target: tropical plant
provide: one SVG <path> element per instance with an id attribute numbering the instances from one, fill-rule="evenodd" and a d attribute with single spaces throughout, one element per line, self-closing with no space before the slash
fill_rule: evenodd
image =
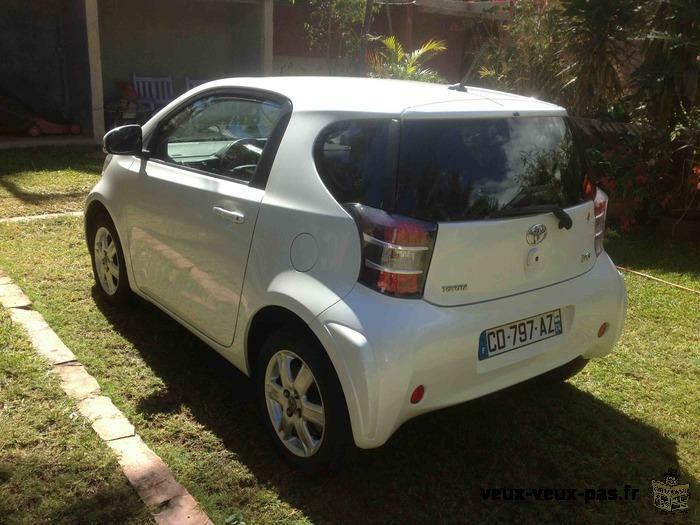
<path id="1" fill-rule="evenodd" d="M 700 3 L 696 0 L 662 0 L 653 3 L 642 37 L 643 43 L 643 62 L 634 73 L 635 86 L 637 90 L 636 97 L 640 105 L 640 116 L 654 126 L 674 127 L 678 123 L 688 125 L 689 109 L 698 103 L 700 74 L 698 59 L 700 55 Z"/>
<path id="2" fill-rule="evenodd" d="M 630 61 L 631 46 L 630 40 L 637 22 L 638 0 L 561 0 L 560 30 L 565 37 L 562 41 L 562 57 L 565 63 L 560 75 L 571 78 L 565 86 L 571 90 L 568 98 L 570 111 L 580 115 L 595 115 L 607 112 L 608 107 L 619 101 L 625 93 L 623 76 Z"/>
<path id="3" fill-rule="evenodd" d="M 445 82 L 438 73 L 424 66 L 424 62 L 447 49 L 443 41 L 430 40 L 424 43 L 417 49 L 407 53 L 394 35 L 380 39 L 381 47 L 368 55 L 369 76 L 376 77 L 423 81 L 430 82 Z"/>
<path id="4" fill-rule="evenodd" d="M 479 78 L 474 83 L 489 87 L 511 91 L 564 104 L 564 86 L 569 79 L 560 74 L 562 69 L 561 49 L 560 10 L 557 3 L 550 4 L 536 0 L 521 0 L 513 6 L 511 20 L 488 36 L 482 52 L 478 54 L 478 62 L 470 69 L 478 69 Z"/>
<path id="5" fill-rule="evenodd" d="M 513 7 L 512 20 L 491 36 L 481 62 L 479 72 L 482 82 L 489 86 L 541 97 L 565 106 L 574 115 L 632 122 L 637 136 L 620 141 L 601 140 L 590 149 L 591 159 L 600 175 L 599 182 L 615 200 L 631 203 L 625 224 L 641 223 L 661 213 L 698 206 L 700 167 L 698 152 L 700 145 L 700 5 L 697 0 L 520 0 Z"/>
<path id="6" fill-rule="evenodd" d="M 561 0 L 555 1 L 521 0 L 512 7 L 512 20 L 489 39 L 486 53 L 482 56 L 479 74 L 484 84 L 543 98 L 564 105 L 573 113 L 580 116 L 593 116 L 606 113 L 627 94 L 624 78 L 629 69 L 628 56 L 632 50 L 631 37 L 636 34 L 635 25 L 638 21 L 638 3 L 642 0 Z"/>

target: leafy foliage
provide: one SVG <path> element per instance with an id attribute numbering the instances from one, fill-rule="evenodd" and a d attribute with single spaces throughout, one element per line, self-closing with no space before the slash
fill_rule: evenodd
<path id="1" fill-rule="evenodd" d="M 364 16 L 365 0 L 309 0 L 309 4 L 312 9 L 305 27 L 311 48 L 322 52 L 327 62 L 331 73 L 350 70 L 353 64 L 358 63 L 362 38 L 361 29 Z"/>
<path id="2" fill-rule="evenodd" d="M 479 71 L 482 82 L 492 87 L 536 96 L 564 105 L 573 115 L 616 120 L 638 125 L 637 138 L 630 143 L 623 141 L 612 144 L 604 140 L 594 147 L 592 162 L 602 174 L 603 184 L 613 196 L 635 203 L 631 212 L 639 220 L 651 219 L 663 210 L 684 209 L 697 205 L 697 179 L 700 174 L 700 163 L 697 155 L 700 145 L 698 98 L 700 77 L 700 4 L 695 0 L 521 0 L 514 5 L 511 21 L 490 37 Z"/>
<path id="3" fill-rule="evenodd" d="M 381 48 L 369 54 L 368 59 L 370 71 L 370 76 L 375 77 L 423 81 L 430 82 L 444 82 L 439 74 L 423 65 L 423 63 L 436 55 L 445 51 L 446 47 L 444 41 L 429 40 L 417 49 L 411 52 L 406 52 L 394 35 L 380 39 Z"/>
<path id="4" fill-rule="evenodd" d="M 674 127 L 676 123 L 688 124 L 689 109 L 698 103 L 698 89 L 699 77 L 698 58 L 700 54 L 700 4 L 695 0 L 664 0 L 651 3 L 647 20 L 642 29 L 643 49 L 643 62 L 633 75 L 636 91 L 636 99 L 640 105 L 639 118 L 658 125 Z"/>
<path id="5" fill-rule="evenodd" d="M 637 13 L 635 0 L 561 0 L 560 28 L 566 37 L 562 42 L 562 57 L 566 62 L 559 75 L 570 78 L 565 87 L 571 87 L 569 95 L 569 107 L 574 113 L 594 115 L 604 111 L 606 107 L 619 101 L 624 93 L 624 81 L 623 76 L 632 51 L 629 40 L 634 31 Z"/>
<path id="6" fill-rule="evenodd" d="M 634 23 L 638 15 L 636 0 L 561 0 L 557 2 L 543 2 L 539 0 L 520 0 L 513 8 L 512 19 L 502 30 L 491 37 L 479 74 L 490 85 L 544 98 L 563 104 L 576 115 L 591 116 L 607 112 L 609 106 L 619 102 L 625 93 L 623 76 L 628 63 L 630 50 L 629 38 L 634 32 Z"/>
<path id="7" fill-rule="evenodd" d="M 562 68 L 560 54 L 561 30 L 558 24 L 560 13 L 559 8 L 534 0 L 522 0 L 514 5 L 510 22 L 489 35 L 479 69 L 480 83 L 486 86 L 520 93 L 563 103 L 563 94 L 566 81 L 560 74 Z"/>

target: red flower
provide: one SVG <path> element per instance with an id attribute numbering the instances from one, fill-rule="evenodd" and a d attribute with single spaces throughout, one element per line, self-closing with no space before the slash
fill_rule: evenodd
<path id="1" fill-rule="evenodd" d="M 648 176 L 644 175 L 637 175 L 635 178 L 635 182 L 639 185 L 646 185 L 649 179 L 648 180 Z"/>

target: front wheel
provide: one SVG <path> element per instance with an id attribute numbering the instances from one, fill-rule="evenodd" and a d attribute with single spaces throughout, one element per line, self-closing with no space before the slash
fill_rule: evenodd
<path id="1" fill-rule="evenodd" d="M 350 425 L 344 397 L 339 382 L 330 362 L 319 343 L 309 336 L 295 331 L 284 330 L 271 335 L 263 346 L 259 356 L 255 377 L 260 411 L 265 426 L 276 448 L 287 462 L 296 468 L 310 473 L 328 469 L 339 464 L 346 449 L 350 436 Z"/>
<path id="2" fill-rule="evenodd" d="M 115 227 L 110 217 L 104 213 L 99 213 L 90 222 L 87 233 L 89 238 L 93 272 L 99 295 L 113 304 L 121 304 L 127 302 L 131 297 L 131 292 L 127 276 L 121 244 Z"/>

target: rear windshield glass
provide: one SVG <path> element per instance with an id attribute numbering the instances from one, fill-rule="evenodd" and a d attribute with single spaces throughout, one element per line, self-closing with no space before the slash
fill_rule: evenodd
<path id="1" fill-rule="evenodd" d="M 398 172 L 396 213 L 434 221 L 452 221 L 481 219 L 498 216 L 502 209 L 549 204 L 567 207 L 582 202 L 582 186 L 580 165 L 571 134 L 564 119 L 560 117 L 523 117 L 521 118 L 450 120 L 406 120 L 402 124 Z"/>

